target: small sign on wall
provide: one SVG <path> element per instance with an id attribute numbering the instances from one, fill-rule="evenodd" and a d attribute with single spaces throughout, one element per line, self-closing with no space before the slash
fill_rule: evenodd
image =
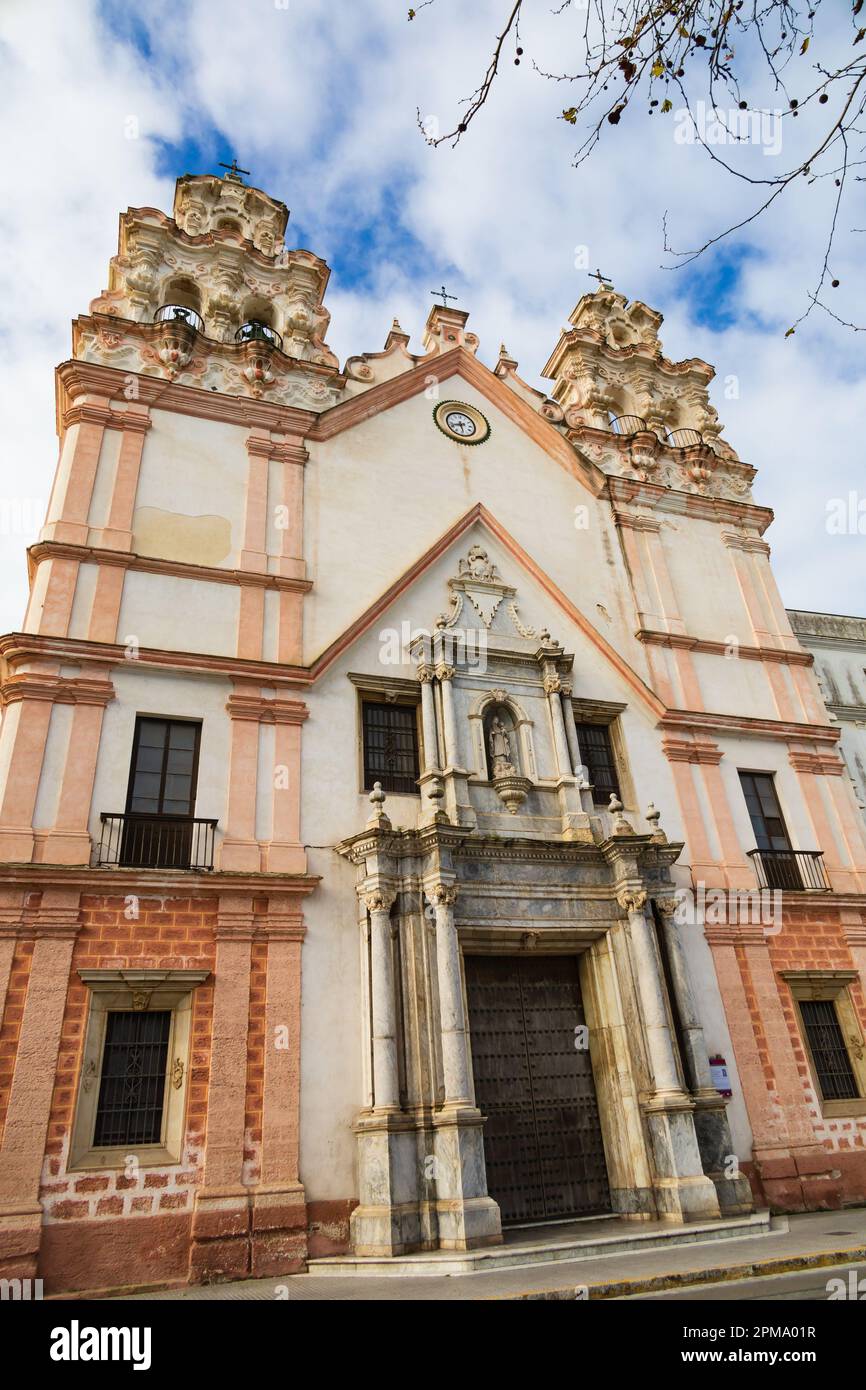
<path id="1" fill-rule="evenodd" d="M 725 1058 L 719 1055 L 709 1057 L 709 1062 L 711 1073 L 712 1084 L 722 1096 L 729 1097 L 733 1094 Z"/>

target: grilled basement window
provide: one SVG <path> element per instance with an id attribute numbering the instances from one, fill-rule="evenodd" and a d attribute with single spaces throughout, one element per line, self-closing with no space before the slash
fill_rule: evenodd
<path id="1" fill-rule="evenodd" d="M 588 770 L 588 779 L 593 786 L 593 798 L 596 804 L 607 804 L 612 794 L 620 799 L 620 787 L 609 726 L 590 723 L 576 723 L 578 742 L 582 759 Z"/>
<path id="2" fill-rule="evenodd" d="M 801 1015 L 814 1066 L 816 1078 L 824 1101 L 830 1102 L 857 1099 L 860 1095 L 833 999 L 800 1000 Z"/>
<path id="3" fill-rule="evenodd" d="M 130 1146 L 160 1142 L 165 1098 L 167 1059 L 172 1016 L 169 1010 L 159 1012 L 113 1011 L 108 1014 L 94 1136 L 94 1146 Z"/>
<path id="4" fill-rule="evenodd" d="M 364 789 L 370 791 L 378 780 L 386 792 L 415 794 L 418 790 L 416 783 L 419 775 L 418 750 L 417 709 L 413 704 L 383 703 L 364 700 L 362 707 L 363 733 Z"/>
<path id="5" fill-rule="evenodd" d="M 862 1023 L 851 994 L 851 986 L 858 981 L 858 973 L 853 970 L 822 970 L 786 971 L 779 972 L 790 988 L 799 1016 L 799 1022 L 808 1058 L 815 1090 L 823 1117 L 866 1115 L 866 1051 Z"/>
<path id="6" fill-rule="evenodd" d="M 70 1160 L 71 1168 L 124 1168 L 133 1156 L 140 1165 L 176 1163 L 182 1156 L 192 1009 L 195 988 L 208 977 L 208 970 L 89 969 L 78 972 L 90 995 L 86 1033 L 73 1127 Z"/>

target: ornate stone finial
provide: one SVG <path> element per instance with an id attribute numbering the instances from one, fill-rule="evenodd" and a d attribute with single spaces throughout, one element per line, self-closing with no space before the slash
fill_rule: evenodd
<path id="1" fill-rule="evenodd" d="M 667 839 L 665 833 L 660 827 L 659 823 L 661 814 L 652 802 L 648 806 L 645 814 L 645 818 L 650 826 L 653 840 L 660 843 L 666 843 Z"/>
<path id="2" fill-rule="evenodd" d="M 447 614 L 441 614 L 436 617 L 435 626 L 437 630 L 441 631 L 447 628 L 449 619 Z"/>
<path id="3" fill-rule="evenodd" d="M 373 808 L 367 826 L 390 829 L 391 823 L 384 809 L 384 804 L 386 800 L 386 794 L 383 789 L 381 783 L 377 781 L 369 796 L 369 800 Z"/>
<path id="4" fill-rule="evenodd" d="M 392 321 L 392 327 L 391 331 L 403 335 L 403 330 L 398 320 L 395 316 Z"/>
<path id="5" fill-rule="evenodd" d="M 633 828 L 623 815 L 623 804 L 613 792 L 609 800 L 608 811 L 613 819 L 612 835 L 630 835 L 635 833 Z"/>

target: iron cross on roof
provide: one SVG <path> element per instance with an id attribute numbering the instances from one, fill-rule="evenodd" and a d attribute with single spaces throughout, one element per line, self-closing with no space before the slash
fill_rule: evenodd
<path id="1" fill-rule="evenodd" d="M 242 181 L 238 175 L 244 174 L 249 175 L 250 171 L 239 167 L 235 156 L 230 165 L 220 162 L 218 166 L 227 170 L 226 178 L 230 178 L 241 183 Z"/>
<path id="2" fill-rule="evenodd" d="M 592 278 L 598 280 L 601 285 L 607 284 L 609 285 L 612 283 L 609 277 L 602 274 L 598 268 L 597 268 L 595 273 L 589 272 L 588 274 L 588 278 Z"/>
<path id="3" fill-rule="evenodd" d="M 429 291 L 435 297 L 441 296 L 442 300 L 443 306 L 447 308 L 447 303 L 448 299 L 456 301 L 458 297 L 447 294 L 444 284 L 439 291 Z"/>

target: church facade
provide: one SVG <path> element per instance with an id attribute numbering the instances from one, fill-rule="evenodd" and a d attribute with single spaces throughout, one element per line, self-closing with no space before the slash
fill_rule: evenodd
<path id="1" fill-rule="evenodd" d="M 286 207 L 232 174 L 179 179 L 172 217 L 150 207 L 125 212 L 107 289 L 73 325 L 73 355 L 56 370 L 60 456 L 44 529 L 29 553 L 31 599 L 20 631 L 0 637 L 0 1275 L 43 1277 L 51 1292 L 289 1273 L 326 1254 L 390 1255 L 496 1246 L 504 1227 L 611 1212 L 638 1223 L 722 1222 L 764 1206 L 795 1211 L 866 1201 L 866 831 L 813 670 L 778 596 L 764 535 L 773 515 L 752 498 L 753 471 L 725 440 L 708 396 L 712 367 L 664 357 L 658 313 L 602 284 L 580 300 L 544 369 L 549 395 L 528 386 L 505 347 L 490 370 L 461 309 L 434 306 L 419 354 L 395 320 L 383 349 L 338 362 L 326 344 L 328 266 L 310 251 L 285 249 Z"/>

